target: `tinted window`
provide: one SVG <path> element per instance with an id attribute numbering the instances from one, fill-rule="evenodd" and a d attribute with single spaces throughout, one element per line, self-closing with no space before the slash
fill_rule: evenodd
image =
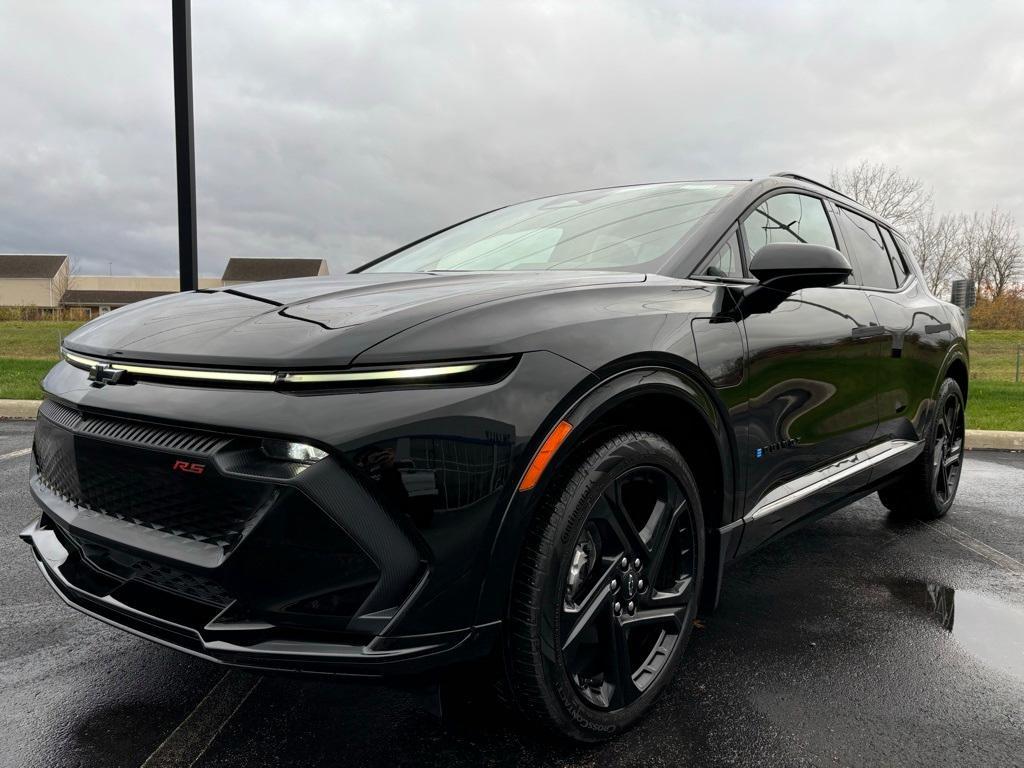
<path id="1" fill-rule="evenodd" d="M 842 208 L 838 208 L 838 219 L 851 259 L 854 264 L 861 284 L 867 287 L 885 288 L 889 289 L 898 287 L 888 253 L 878 226 L 871 220 Z"/>
<path id="2" fill-rule="evenodd" d="M 724 242 L 713 255 L 701 274 L 713 277 L 723 277 L 743 278 L 743 267 L 740 255 L 737 235 L 735 230 Z"/>
<path id="3" fill-rule="evenodd" d="M 766 200 L 747 216 L 742 225 L 750 256 L 766 244 L 784 242 L 803 242 L 836 247 L 835 239 L 821 200 L 814 197 L 792 193 L 775 195 Z"/>
<path id="4" fill-rule="evenodd" d="M 682 240 L 699 221 L 735 191 L 737 185 L 725 182 L 705 183 L 671 183 L 590 191 L 544 198 L 503 208 L 464 222 L 405 249 L 365 270 L 371 272 L 399 272 L 450 271 L 616 269 L 626 271 L 656 271 L 675 253 Z"/>
<path id="5" fill-rule="evenodd" d="M 891 265 L 893 271 L 898 285 L 902 285 L 909 273 L 909 271 L 901 254 L 897 247 L 892 235 L 886 227 L 880 227 L 884 242 L 888 251 Z"/>

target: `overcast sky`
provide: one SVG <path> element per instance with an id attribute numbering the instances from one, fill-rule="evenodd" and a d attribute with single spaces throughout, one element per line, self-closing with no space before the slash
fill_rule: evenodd
<path id="1" fill-rule="evenodd" d="M 1024 224 L 1024 4 L 922 2 L 671 2 L 594 0 L 562 3 L 339 3 L 193 0 L 193 61 L 196 131 L 199 260 L 202 274 L 219 275 L 230 256 L 314 256 L 327 258 L 334 274 L 469 214 L 541 194 L 622 183 L 701 177 L 751 177 L 785 169 L 826 178 L 830 168 L 865 159 L 895 163 L 933 187 L 939 210 L 1009 209 Z M 0 252 L 66 252 L 78 258 L 80 273 L 173 274 L 177 266 L 170 0 L 68 2 L 0 0 Z"/>

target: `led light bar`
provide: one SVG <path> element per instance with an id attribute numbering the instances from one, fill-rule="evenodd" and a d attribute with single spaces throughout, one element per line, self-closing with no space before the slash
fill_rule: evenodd
<path id="1" fill-rule="evenodd" d="M 88 368 L 103 367 L 139 375 L 181 379 L 192 379 L 214 381 L 258 383 L 267 383 L 271 384 L 277 382 L 277 375 L 272 373 L 260 373 L 225 371 L 210 371 L 195 369 L 184 369 L 147 366 L 100 361 L 91 359 L 65 351 L 64 356 L 68 361 Z"/>
<path id="2" fill-rule="evenodd" d="M 299 384 L 384 382 L 427 379 L 450 376 L 467 373 L 481 367 L 482 363 L 466 363 L 447 365 L 388 369 L 382 370 L 319 372 L 245 372 L 178 368 L 151 366 L 95 360 L 63 349 L 64 360 L 74 365 L 88 369 L 97 368 L 106 368 L 149 377 L 201 380 L 215 382 L 272 384 Z"/>
<path id="3" fill-rule="evenodd" d="M 98 365 L 100 365 L 100 362 L 71 353 L 65 350 L 62 350 L 64 358 L 69 362 L 79 364 L 80 366 L 91 367 Z"/>
<path id="4" fill-rule="evenodd" d="M 385 381 L 427 378 L 453 375 L 471 371 L 480 366 L 476 364 L 460 364 L 445 366 L 369 371 L 330 372 L 316 373 L 284 373 L 280 375 L 280 381 L 288 383 L 307 383 Z"/>

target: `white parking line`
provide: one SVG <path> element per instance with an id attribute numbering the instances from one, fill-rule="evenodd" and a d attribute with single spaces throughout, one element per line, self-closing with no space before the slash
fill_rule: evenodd
<path id="1" fill-rule="evenodd" d="M 260 682 L 261 678 L 231 670 L 226 673 L 189 714 L 169 735 L 142 764 L 141 768 L 182 768 L 193 765 L 204 753 L 223 728 Z"/>
<path id="2" fill-rule="evenodd" d="M 31 453 L 32 448 L 31 447 L 22 449 L 3 454 L 0 454 L 0 461 L 1 461 L 26 455 Z"/>
<path id="3" fill-rule="evenodd" d="M 973 537 L 945 521 L 939 520 L 924 523 L 936 532 L 952 540 L 967 549 L 985 558 L 1008 571 L 1019 576 L 1024 576 L 1024 563 L 1008 555 Z"/>

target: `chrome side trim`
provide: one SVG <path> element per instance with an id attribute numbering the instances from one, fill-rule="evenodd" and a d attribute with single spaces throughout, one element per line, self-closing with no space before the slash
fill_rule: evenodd
<path id="1" fill-rule="evenodd" d="M 768 493 L 761 500 L 743 519 L 748 522 L 764 516 L 810 496 L 834 483 L 841 481 L 917 446 L 917 442 L 906 440 L 890 440 L 859 451 L 832 464 L 801 476 L 779 486 Z"/>

